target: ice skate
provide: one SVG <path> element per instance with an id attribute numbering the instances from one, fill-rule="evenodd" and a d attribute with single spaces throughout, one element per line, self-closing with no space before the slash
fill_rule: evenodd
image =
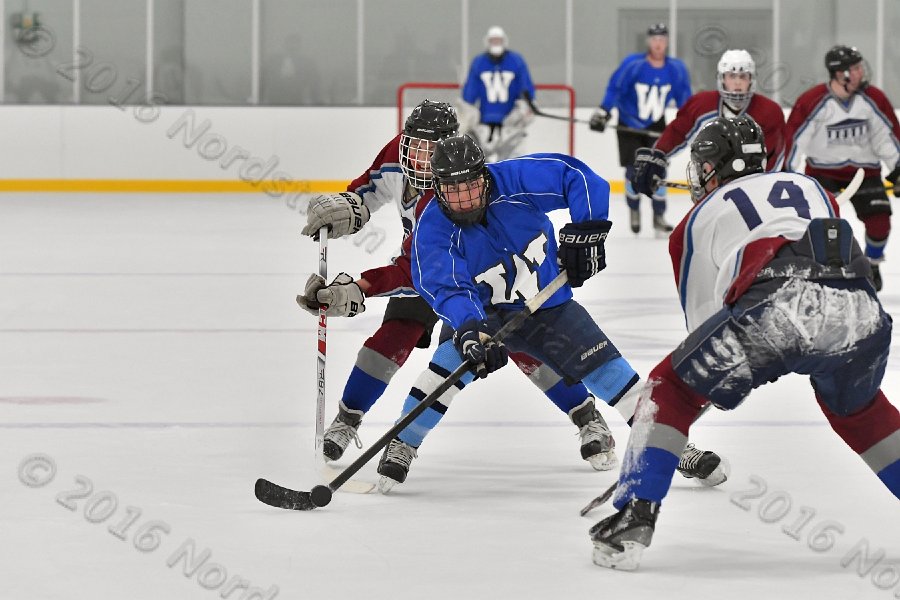
<path id="1" fill-rule="evenodd" d="M 650 545 L 659 511 L 659 504 L 645 500 L 633 499 L 617 513 L 595 524 L 589 531 L 594 547 L 592 561 L 599 566 L 622 570 L 635 570 L 639 565 L 643 550 Z"/>
<path id="2" fill-rule="evenodd" d="M 579 429 L 579 434 L 582 444 L 580 449 L 582 458 L 590 463 L 593 468 L 598 471 L 610 470 L 616 467 L 618 462 L 615 452 L 615 442 L 606 422 L 595 407 L 593 398 L 589 397 L 585 402 L 570 411 L 569 415 L 572 421 Z"/>
<path id="3" fill-rule="evenodd" d="M 880 268 L 878 263 L 871 263 L 872 279 L 873 287 L 875 288 L 876 292 L 880 292 L 882 289 L 883 281 L 880 272 Z"/>
<path id="4" fill-rule="evenodd" d="M 667 237 L 673 231 L 673 227 L 666 222 L 662 214 L 654 214 L 653 221 L 653 226 L 656 236 Z"/>
<path id="5" fill-rule="evenodd" d="M 403 442 L 398 438 L 394 438 L 385 449 L 376 471 L 381 475 L 378 485 L 379 492 L 386 495 L 397 483 L 403 483 L 407 477 L 412 459 L 417 458 L 417 449 Z"/>
<path id="6" fill-rule="evenodd" d="M 699 450 L 693 443 L 688 443 L 683 452 L 678 463 L 677 469 L 685 478 L 696 478 L 704 485 L 708 487 L 716 486 L 727 480 L 728 473 L 727 464 L 715 452 Z"/>
<path id="7" fill-rule="evenodd" d="M 332 423 L 325 432 L 324 436 L 323 453 L 327 462 L 340 459 L 352 439 L 358 448 L 362 448 L 362 444 L 357 432 L 364 414 L 362 411 L 347 409 L 341 401 L 339 408 L 339 412 Z"/>
<path id="8" fill-rule="evenodd" d="M 637 209 L 629 209 L 630 213 L 630 226 L 633 233 L 637 234 L 640 232 L 641 226 L 640 211 Z"/>

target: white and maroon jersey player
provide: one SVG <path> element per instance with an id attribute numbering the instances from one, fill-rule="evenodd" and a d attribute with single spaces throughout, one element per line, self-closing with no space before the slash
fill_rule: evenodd
<path id="1" fill-rule="evenodd" d="M 409 273 L 409 238 L 415 225 L 418 216 L 433 196 L 433 189 L 419 190 L 410 185 L 401 168 L 400 159 L 400 141 L 401 135 L 397 135 L 383 147 L 367 170 L 348 185 L 347 190 L 355 193 L 362 197 L 364 204 L 373 212 L 388 204 L 393 204 L 397 209 L 403 228 L 403 245 L 389 265 L 363 272 L 362 276 L 372 285 L 366 296 L 416 295 Z"/>
<path id="2" fill-rule="evenodd" d="M 839 181 L 850 181 L 858 168 L 864 168 L 866 178 L 880 176 L 882 160 L 891 169 L 900 161 L 900 124 L 888 99 L 881 90 L 871 85 L 851 95 L 846 103 L 835 96 L 826 84 L 820 84 L 810 89 L 799 97 L 788 119 L 786 133 L 787 149 L 786 170 L 800 171 L 804 153 L 806 157 L 806 173 L 816 177 L 830 178 Z"/>
<path id="3" fill-rule="evenodd" d="M 677 286 L 688 330 L 692 331 L 726 305 L 733 303 L 753 282 L 758 273 L 775 255 L 783 245 L 800 239 L 806 231 L 811 219 L 838 217 L 838 208 L 833 197 L 812 178 L 796 173 L 760 173 L 737 179 L 716 189 L 692 208 L 671 234 L 669 246 Z"/>

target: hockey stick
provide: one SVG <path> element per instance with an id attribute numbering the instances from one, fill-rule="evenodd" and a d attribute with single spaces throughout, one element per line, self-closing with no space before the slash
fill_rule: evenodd
<path id="1" fill-rule="evenodd" d="M 691 186 L 685 183 L 667 180 L 657 179 L 656 181 L 658 185 L 669 188 L 684 190 L 690 190 Z"/>
<path id="2" fill-rule="evenodd" d="M 604 504 L 613 496 L 618 486 L 618 481 L 616 481 L 606 490 L 602 494 L 595 498 L 580 510 L 580 515 L 585 516 L 595 508 Z M 712 403 L 710 401 L 702 408 L 693 421 L 695 422 L 712 407 Z"/>
<path id="3" fill-rule="evenodd" d="M 324 444 L 325 380 L 325 371 L 327 324 L 326 309 L 325 305 L 320 305 L 317 329 L 317 396 L 314 450 L 315 454 L 314 458 L 317 468 L 321 470 L 325 467 L 323 448 Z M 328 230 L 327 226 L 322 226 L 318 232 L 319 246 L 319 261 L 318 274 L 327 283 L 327 250 Z"/>
<path id="4" fill-rule="evenodd" d="M 310 492 L 294 490 L 280 486 L 262 478 L 257 480 L 255 487 L 256 498 L 262 502 L 274 507 L 292 510 L 308 511 L 318 507 L 323 507 L 329 504 L 335 491 L 347 482 L 350 478 L 421 414 L 432 405 L 466 373 L 470 366 L 468 362 L 464 362 L 456 369 L 409 413 L 388 430 L 383 436 L 326 486 L 317 484 Z M 563 271 L 526 303 L 524 309 L 516 313 L 491 339 L 499 342 L 515 330 L 548 299 L 567 282 L 567 274 Z"/>
<path id="5" fill-rule="evenodd" d="M 858 190 L 864 178 L 864 171 L 862 168 L 858 168 L 852 179 L 848 184 L 835 199 L 838 205 L 841 205 L 847 202 Z"/>
<path id="6" fill-rule="evenodd" d="M 590 125 L 590 120 L 582 119 L 560 115 L 556 115 L 544 112 L 531 104 L 532 112 L 537 116 L 574 123 L 586 124 Z M 609 127 L 624 132 L 641 134 L 656 138 L 660 137 L 663 134 L 654 131 L 632 128 L 620 125 L 609 125 Z"/>

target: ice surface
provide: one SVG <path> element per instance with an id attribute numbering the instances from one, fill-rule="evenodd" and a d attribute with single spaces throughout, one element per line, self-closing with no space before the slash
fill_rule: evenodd
<path id="1" fill-rule="evenodd" d="M 293 303 L 308 274 L 317 268 L 316 244 L 298 237 L 303 217 L 277 200 L 247 196 L 4 195 L 0 198 L 0 562 L 0 598 L 15 600 L 106 598 L 242 598 L 239 577 L 271 598 L 631 598 L 894 598 L 900 588 L 900 523 L 896 500 L 829 428 L 802 377 L 785 378 L 758 391 L 733 414 L 710 411 L 692 430 L 692 440 L 731 459 L 732 477 L 723 487 L 709 490 L 679 476 L 662 509 L 655 538 L 637 573 L 610 572 L 593 565 L 587 529 L 611 510 L 607 505 L 582 518 L 577 510 L 614 482 L 615 473 L 596 472 L 580 458 L 575 427 L 512 367 L 461 392 L 443 422 L 424 443 L 407 481 L 388 496 L 338 493 L 328 507 L 308 513 L 281 511 L 256 502 L 252 487 L 257 476 L 307 491 L 318 482 L 312 458 L 315 405 L 315 320 Z M 624 201 L 614 199 L 607 269 L 575 294 L 643 375 L 685 335 L 664 240 L 653 239 L 648 206 L 639 238 L 629 233 Z M 386 299 L 374 299 L 360 318 L 329 321 L 328 420 L 361 344 L 378 326 Z M 362 425 L 363 442 L 373 443 L 397 416 L 407 389 L 428 360 L 429 352 L 417 350 Z M 372 256 L 346 241 L 331 243 L 331 274 L 380 265 L 400 240 L 396 215 L 385 209 L 375 219 L 391 238 Z M 38 488 L 20 482 L 20 462 L 35 452 L 53 457 L 56 477 Z M 890 313 L 900 306 L 900 269 L 889 244 L 882 297 Z M 831 520 L 842 528 L 830 550 L 814 551 L 808 543 Z M 616 411 L 600 407 L 623 452 L 629 432 Z M 895 405 L 900 397 L 897 361 L 890 362 L 884 388 Z M 860 577 L 853 549 L 867 547 L 872 569 Z M 93 483 L 89 496 L 67 499 L 80 475 Z M 670 199 L 670 222 L 688 208 L 685 195 Z M 21 476 L 40 480 L 48 474 L 33 460 Z M 357 477 L 375 481 L 374 460 Z M 798 541 L 781 530 L 800 530 Z M 751 497 L 764 481 L 766 493 Z"/>

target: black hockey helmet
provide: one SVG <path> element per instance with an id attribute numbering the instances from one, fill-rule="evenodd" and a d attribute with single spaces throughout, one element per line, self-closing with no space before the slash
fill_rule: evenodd
<path id="1" fill-rule="evenodd" d="M 834 78 L 836 73 L 847 71 L 852 66 L 863 61 L 863 57 L 857 48 L 844 45 L 837 45 L 828 50 L 825 56 L 825 65 L 831 78 Z"/>
<path id="2" fill-rule="evenodd" d="M 687 173 L 693 199 L 697 201 L 706 195 L 706 184 L 715 177 L 720 184 L 747 175 L 764 171 L 766 160 L 766 151 L 763 132 L 757 123 L 747 114 L 733 118 L 718 117 L 712 120 L 701 128 L 690 148 L 691 152 Z M 712 167 L 710 171 L 705 172 L 703 165 L 708 163 Z"/>
<path id="3" fill-rule="evenodd" d="M 486 173 L 484 152 L 471 136 L 465 135 L 443 139 L 437 143 L 431 162 L 435 194 L 444 213 L 456 224 L 462 226 L 475 224 L 482 220 L 487 207 L 490 188 L 490 178 Z"/>
<path id="4" fill-rule="evenodd" d="M 415 188 L 424 190 L 431 187 L 431 174 L 429 162 L 437 141 L 456 134 L 459 128 L 458 118 L 454 107 L 448 103 L 425 100 L 414 108 L 406 120 L 400 142 L 400 156 L 401 170 Z"/>
<path id="5" fill-rule="evenodd" d="M 647 36 L 658 36 L 656 35 L 668 36 L 669 34 L 668 28 L 666 24 L 661 22 L 652 25 L 648 28 L 647 32 Z"/>

